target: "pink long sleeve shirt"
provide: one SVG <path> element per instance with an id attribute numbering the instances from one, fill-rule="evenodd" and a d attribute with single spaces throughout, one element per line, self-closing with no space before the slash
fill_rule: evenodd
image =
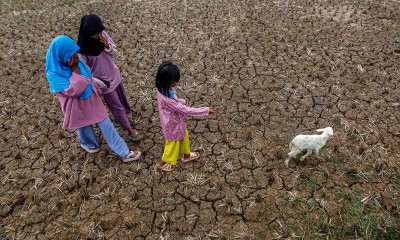
<path id="1" fill-rule="evenodd" d="M 120 72 L 118 68 L 113 59 L 118 54 L 117 49 L 115 44 L 111 38 L 107 33 L 108 32 L 103 31 L 102 33 L 103 37 L 107 40 L 109 44 L 109 48 L 105 48 L 98 56 L 91 56 L 87 55 L 79 54 L 79 58 L 84 61 L 91 71 L 93 77 L 100 78 L 109 82 L 110 82 L 110 87 L 103 90 L 103 95 L 111 92 L 121 83 L 121 79 Z"/>
<path id="2" fill-rule="evenodd" d="M 183 139 L 185 135 L 187 127 L 185 120 L 185 116 L 204 117 L 209 115 L 209 107 L 192 108 L 187 106 L 185 99 L 179 99 L 175 90 L 176 89 L 171 88 L 174 92 L 175 96 L 174 98 L 169 98 L 157 91 L 157 99 L 159 112 L 159 116 L 164 136 L 165 139 L 171 141 L 178 141 Z"/>
<path id="3" fill-rule="evenodd" d="M 106 109 L 99 95 L 101 90 L 97 86 L 93 81 L 93 85 L 92 92 L 89 98 L 82 100 L 78 98 L 84 91 L 90 82 L 88 78 L 79 74 L 73 73 L 70 79 L 70 87 L 56 94 L 61 106 L 62 111 L 64 115 L 63 128 L 73 129 L 74 130 L 82 127 L 91 125 L 105 120 L 108 116 Z"/>

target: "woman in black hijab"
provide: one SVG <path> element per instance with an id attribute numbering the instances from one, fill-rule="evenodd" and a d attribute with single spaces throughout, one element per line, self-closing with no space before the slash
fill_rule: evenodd
<path id="1" fill-rule="evenodd" d="M 120 124 L 124 130 L 126 130 L 130 139 L 134 141 L 139 141 L 142 137 L 137 131 L 132 128 L 127 115 L 131 112 L 131 108 L 128 102 L 125 89 L 122 84 L 119 70 L 112 58 L 117 55 L 116 45 L 106 31 L 100 18 L 95 13 L 82 17 L 80 27 L 77 45 L 80 47 L 79 54 L 81 58 L 89 67 L 92 72 L 92 76 L 102 80 L 108 87 L 102 92 L 107 106 L 115 118 L 116 122 Z"/>
<path id="2" fill-rule="evenodd" d="M 80 53 L 84 55 L 97 56 L 104 50 L 104 43 L 101 38 L 91 36 L 96 36 L 100 33 L 105 30 L 100 18 L 94 14 L 84 16 L 81 20 L 81 23 L 79 32 L 78 41 L 78 46 L 80 46 Z"/>

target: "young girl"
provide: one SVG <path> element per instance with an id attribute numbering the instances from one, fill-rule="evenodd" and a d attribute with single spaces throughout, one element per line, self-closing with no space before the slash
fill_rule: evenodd
<path id="1" fill-rule="evenodd" d="M 169 62 L 163 62 L 159 67 L 156 77 L 157 97 L 159 112 L 159 116 L 165 140 L 166 138 L 164 152 L 162 156 L 162 160 L 156 164 L 156 168 L 169 172 L 175 168 L 178 157 L 183 154 L 181 161 L 185 163 L 198 159 L 201 155 L 197 152 L 191 152 L 190 149 L 189 135 L 187 130 L 187 126 L 185 122 L 185 116 L 202 117 L 211 114 L 217 114 L 214 110 L 208 107 L 195 108 L 187 107 L 185 99 L 179 99 L 174 88 L 179 81 L 180 77 L 180 72 L 177 66 Z"/>
<path id="2" fill-rule="evenodd" d="M 60 103 L 62 111 L 64 115 L 63 128 L 76 130 L 82 147 L 86 151 L 90 153 L 95 153 L 100 151 L 100 147 L 94 131 L 92 125 L 97 124 L 101 131 L 109 147 L 122 158 L 125 163 L 139 159 L 141 151 L 130 151 L 125 142 L 116 131 L 108 116 L 106 109 L 99 95 L 102 91 L 97 87 L 101 85 L 96 82 L 100 80 L 91 77 L 91 73 L 84 63 L 79 60 L 77 53 L 79 48 L 72 39 L 63 35 L 55 38 L 50 45 L 46 57 L 46 74 L 49 84 L 51 93 L 55 93 Z"/>
<path id="3" fill-rule="evenodd" d="M 79 54 L 80 58 L 88 65 L 92 72 L 93 77 L 95 77 L 105 82 L 108 87 L 103 92 L 103 96 L 107 106 L 115 118 L 116 122 L 120 124 L 124 130 L 126 130 L 130 139 L 134 141 L 139 141 L 142 137 L 136 130 L 133 130 L 130 123 L 127 115 L 132 111 L 128 101 L 125 90 L 122 84 L 119 70 L 112 58 L 117 55 L 116 45 L 108 34 L 104 31 L 105 29 L 100 18 L 95 13 L 82 17 L 80 27 L 77 45 L 80 47 Z"/>

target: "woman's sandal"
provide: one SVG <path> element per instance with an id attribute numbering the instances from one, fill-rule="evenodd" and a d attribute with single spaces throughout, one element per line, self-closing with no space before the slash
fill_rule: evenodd
<path id="1" fill-rule="evenodd" d="M 142 139 L 143 137 L 140 133 L 135 130 L 134 131 L 132 134 L 128 134 L 128 138 L 133 141 L 138 141 Z"/>
<path id="2" fill-rule="evenodd" d="M 100 151 L 100 148 L 98 147 L 86 147 L 81 144 L 81 146 L 86 152 L 91 153 L 96 153 Z"/>
<path id="3" fill-rule="evenodd" d="M 127 162 L 135 161 L 139 159 L 141 155 L 141 153 L 138 149 L 137 151 L 130 151 L 127 156 L 122 159 L 124 163 L 129 163 Z"/>
<path id="4" fill-rule="evenodd" d="M 189 157 L 187 158 L 184 157 L 186 156 L 182 156 L 181 161 L 184 163 L 186 163 L 197 159 L 200 158 L 200 153 L 198 152 L 190 152 Z"/>
<path id="5" fill-rule="evenodd" d="M 173 171 L 175 168 L 175 166 L 171 164 L 161 161 L 159 162 L 154 166 L 158 169 L 162 171 L 169 172 Z"/>

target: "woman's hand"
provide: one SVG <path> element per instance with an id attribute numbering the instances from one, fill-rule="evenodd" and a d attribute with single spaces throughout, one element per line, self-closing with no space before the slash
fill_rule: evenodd
<path id="1" fill-rule="evenodd" d="M 93 77 L 92 78 L 93 82 L 95 82 L 99 88 L 104 89 L 108 88 L 107 87 L 107 85 L 102 81 L 97 78 Z"/>
<path id="2" fill-rule="evenodd" d="M 100 33 L 98 36 L 101 43 L 102 42 L 105 46 L 106 49 L 107 47 L 107 50 L 110 46 L 106 38 Z"/>
<path id="3" fill-rule="evenodd" d="M 76 73 L 80 74 L 79 67 L 78 68 L 79 59 L 78 55 L 75 53 L 68 61 L 67 63 L 70 68 L 71 66 L 72 71 Z"/>

